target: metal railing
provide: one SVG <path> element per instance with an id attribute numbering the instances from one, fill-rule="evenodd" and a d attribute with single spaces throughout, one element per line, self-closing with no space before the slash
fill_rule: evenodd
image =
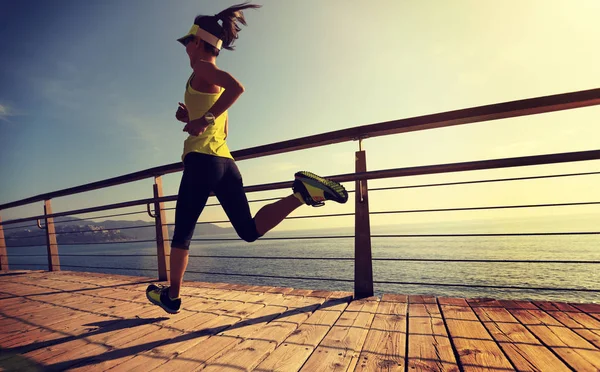
<path id="1" fill-rule="evenodd" d="M 502 103 L 362 126 L 255 147 L 231 153 L 238 161 L 350 141 L 359 141 L 354 173 L 334 175 L 327 177 L 339 182 L 354 182 L 355 212 L 289 217 L 287 219 L 342 217 L 355 216 L 354 234 L 338 236 L 280 237 L 265 237 L 260 240 L 311 239 L 354 239 L 354 257 L 327 258 L 303 257 L 267 257 L 279 260 L 354 260 L 354 279 L 302 277 L 250 274 L 228 274 L 204 271 L 187 271 L 215 275 L 249 276 L 273 279 L 292 279 L 354 282 L 355 297 L 373 296 L 373 284 L 388 284 L 523 289 L 532 290 L 563 290 L 599 293 L 600 289 L 562 288 L 551 288 L 520 286 L 469 285 L 458 283 L 421 283 L 405 281 L 374 281 L 372 262 L 377 261 L 468 262 L 497 262 L 539 264 L 600 264 L 598 260 L 482 260 L 409 258 L 372 258 L 371 239 L 399 237 L 531 236 L 552 235 L 598 235 L 600 231 L 583 231 L 497 234 L 395 234 L 381 235 L 371 234 L 370 215 L 465 211 L 518 208 L 534 208 L 600 204 L 597 200 L 565 203 L 489 206 L 472 206 L 456 208 L 421 209 L 386 211 L 370 211 L 368 193 L 374 191 L 527 180 L 534 179 L 596 175 L 600 172 L 587 172 L 441 183 L 375 188 L 368 189 L 367 180 L 401 177 L 574 162 L 600 159 L 600 150 L 596 150 L 528 156 L 370 171 L 366 170 L 366 153 L 362 148 L 362 142 L 365 138 L 529 115 L 600 104 L 600 89 L 582 91 Z M 167 220 L 165 212 L 174 208 L 165 208 L 165 203 L 176 201 L 177 195 L 163 196 L 162 175 L 182 171 L 182 163 L 174 163 L 88 184 L 48 193 L 0 205 L 0 210 L 17 207 L 40 201 L 44 201 L 44 214 L 0 222 L 0 268 L 5 271 L 9 268 L 4 232 L 23 227 L 10 226 L 35 221 L 30 227 L 42 228 L 46 233 L 26 238 L 45 238 L 49 270 L 61 270 L 55 218 L 145 205 L 146 210 L 108 215 L 101 218 L 146 213 L 155 220 L 155 224 L 129 227 L 106 229 L 102 231 L 149 228 L 155 228 L 155 239 L 119 242 L 119 243 L 156 242 L 157 254 L 148 256 L 157 257 L 157 269 L 139 268 L 134 270 L 157 270 L 159 280 L 168 279 L 170 251 Z M 51 199 L 132 182 L 154 177 L 153 197 L 56 213 L 52 212 Z M 247 193 L 288 188 L 292 187 L 292 181 L 249 186 L 244 188 Z M 224 259 L 268 259 L 263 257 L 201 255 L 197 257 L 210 257 Z M 192 239 L 196 241 L 218 241 L 238 239 Z M 280 198 L 269 198 L 250 201 L 255 202 L 273 201 Z M 197 224 L 222 223 L 229 221 L 204 221 Z M 77 265 L 62 265 L 66 267 L 82 268 Z M 110 269 L 102 266 L 91 267 L 86 268 Z M 59 234 L 78 233 L 74 231 Z M 22 255 L 29 257 L 42 255 Z"/>

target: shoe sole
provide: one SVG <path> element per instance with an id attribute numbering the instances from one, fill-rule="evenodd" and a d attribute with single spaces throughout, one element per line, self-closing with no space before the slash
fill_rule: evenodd
<path id="1" fill-rule="evenodd" d="M 171 314 L 176 314 L 180 312 L 180 310 L 172 310 L 164 306 L 165 305 L 161 303 L 156 301 L 149 296 L 148 292 L 146 292 L 146 296 L 147 298 L 151 303 L 160 307 L 168 313 Z"/>
<path id="2" fill-rule="evenodd" d="M 313 173 L 305 171 L 295 173 L 295 178 L 314 187 L 322 189 L 325 188 L 331 194 L 336 196 L 338 198 L 332 199 L 327 199 L 343 204 L 347 202 L 348 198 L 347 192 L 344 187 L 340 184 L 334 181 L 328 180 L 317 175 Z"/>

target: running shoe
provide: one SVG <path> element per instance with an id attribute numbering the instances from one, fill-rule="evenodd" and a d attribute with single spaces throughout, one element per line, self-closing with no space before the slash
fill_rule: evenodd
<path id="1" fill-rule="evenodd" d="M 181 304 L 181 298 L 171 299 L 168 294 L 169 290 L 169 286 L 150 284 L 146 290 L 146 295 L 149 301 L 154 304 L 161 307 L 168 313 L 172 314 L 176 314 L 180 312 Z"/>
<path id="2" fill-rule="evenodd" d="M 334 181 L 329 180 L 316 175 L 310 172 L 303 171 L 295 173 L 295 180 L 293 184 L 293 188 L 294 193 L 299 193 L 303 198 L 305 203 L 314 207 L 318 207 L 323 206 L 326 200 L 331 200 L 342 204 L 347 202 L 348 198 L 348 193 L 342 185 Z"/>

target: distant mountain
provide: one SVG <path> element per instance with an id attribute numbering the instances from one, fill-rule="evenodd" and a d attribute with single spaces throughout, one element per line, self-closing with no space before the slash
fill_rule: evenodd
<path id="1" fill-rule="evenodd" d="M 59 217 L 54 220 L 57 237 L 57 243 L 84 243 L 115 242 L 141 240 L 155 240 L 156 233 L 153 221 L 143 221 L 107 220 L 98 222 L 70 217 Z M 29 223 L 25 224 L 7 226 L 4 232 L 7 246 L 34 245 L 41 245 L 46 244 L 45 231 Z M 195 227 L 194 238 L 210 235 L 230 234 L 236 232 L 231 228 L 223 228 L 213 224 L 202 224 Z M 169 238 L 173 237 L 174 226 L 168 226 Z"/>

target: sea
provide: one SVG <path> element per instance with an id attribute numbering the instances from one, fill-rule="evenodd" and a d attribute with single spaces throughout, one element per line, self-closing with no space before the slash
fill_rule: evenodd
<path id="1" fill-rule="evenodd" d="M 591 303 L 600 303 L 600 235 L 561 235 L 551 236 L 391 237 L 371 237 L 375 296 L 387 293 L 443 297 L 484 298 Z M 354 241 L 352 227 L 306 231 L 274 231 L 253 243 L 244 242 L 235 235 L 205 236 L 206 241 L 194 241 L 190 249 L 191 258 L 183 281 L 204 281 L 339 291 L 354 291 Z M 60 262 L 62 270 L 108 273 L 157 278 L 156 244 L 120 242 L 107 244 L 59 245 Z M 47 269 L 46 246 L 32 247 L 8 247 L 10 269 Z M 383 258 L 416 259 L 446 259 L 595 261 L 597 263 L 551 263 L 449 262 L 378 260 Z M 372 229 L 372 235 L 393 234 L 398 231 L 390 226 Z"/>

